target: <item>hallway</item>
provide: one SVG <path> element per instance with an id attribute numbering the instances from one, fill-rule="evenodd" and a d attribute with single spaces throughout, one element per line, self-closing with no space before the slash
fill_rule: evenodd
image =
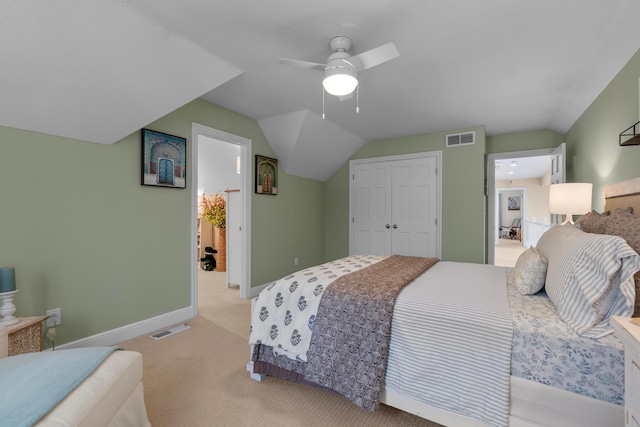
<path id="1" fill-rule="evenodd" d="M 527 248 L 523 247 L 521 242 L 516 239 L 507 239 L 501 238 L 495 247 L 494 258 L 494 265 L 501 266 L 514 267 L 518 258 Z"/>

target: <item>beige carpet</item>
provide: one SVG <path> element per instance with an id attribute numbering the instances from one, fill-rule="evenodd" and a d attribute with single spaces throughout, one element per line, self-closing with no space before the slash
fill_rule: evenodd
<path id="1" fill-rule="evenodd" d="M 159 340 L 154 340 L 145 335 L 119 344 L 126 349 L 143 353 L 145 398 L 150 421 L 154 427 L 213 426 L 373 426 L 416 426 L 437 427 L 437 424 L 383 405 L 377 412 L 372 413 L 362 410 L 346 399 L 338 395 L 272 377 L 261 383 L 251 380 L 245 366 L 249 358 L 248 335 L 250 301 L 238 298 L 238 288 L 226 288 L 223 273 L 210 273 L 200 279 L 199 302 L 200 316 L 187 322 L 191 328 Z"/>
<path id="2" fill-rule="evenodd" d="M 514 267 L 518 258 L 526 249 L 518 239 L 499 239 L 498 243 L 495 247 L 494 258 L 494 265 L 509 267 Z"/>

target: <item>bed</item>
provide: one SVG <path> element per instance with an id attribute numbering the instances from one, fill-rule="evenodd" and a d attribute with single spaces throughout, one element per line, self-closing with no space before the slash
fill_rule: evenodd
<path id="1" fill-rule="evenodd" d="M 52 427 L 56 426 L 119 427 L 150 427 L 145 407 L 142 380 L 142 355 L 137 352 L 121 350 L 117 348 L 87 348 L 52 351 L 7 357 L 7 328 L 0 326 L 0 370 L 3 374 L 0 382 L 3 386 L 1 403 L 2 408 L 1 426 L 25 426 Z M 67 373 L 60 362 L 66 362 L 77 375 Z M 51 379 L 46 379 L 48 370 L 54 375 Z M 58 397 L 56 388 L 65 389 Z M 11 375 L 17 376 L 18 380 L 12 379 Z"/>
<path id="2" fill-rule="evenodd" d="M 363 356 L 356 356 L 355 362 L 333 359 L 341 344 L 333 330 L 325 326 L 335 315 L 321 303 L 333 283 L 383 264 L 373 276 L 383 277 L 388 259 L 348 258 L 294 273 L 268 286 L 254 302 L 252 313 L 252 357 L 248 367 L 254 379 L 262 380 L 269 374 L 336 390 L 364 409 L 375 409 L 377 403 L 383 403 L 447 426 L 587 426 L 600 427 L 624 425 L 624 354 L 622 344 L 611 332 L 610 314 L 631 316 L 637 306 L 640 262 L 637 237 L 627 235 L 627 231 L 640 229 L 640 217 L 631 213 L 640 211 L 640 178 L 605 188 L 605 213 L 591 212 L 578 220 L 576 225 L 556 226 L 542 237 L 536 248 L 530 248 L 513 270 L 500 267 L 438 261 L 420 272 L 398 291 L 386 345 L 381 347 L 384 358 L 383 379 L 371 375 L 360 388 L 352 393 L 350 384 L 356 381 L 350 371 L 374 372 L 380 367 Z M 318 314 L 307 319 L 309 334 L 297 318 L 291 319 L 290 312 L 312 309 Z M 346 386 L 342 385 L 338 373 L 325 374 L 325 367 L 338 371 L 341 364 L 352 368 L 344 370 Z M 274 306 L 259 299 L 270 290 L 277 293 Z M 340 298 L 355 302 L 362 298 L 340 295 L 332 304 L 340 304 Z M 298 295 L 303 282 L 309 282 L 310 294 Z M 272 323 L 281 308 L 285 318 Z M 369 320 L 363 317 L 355 321 L 364 326 Z M 588 315 L 581 310 L 585 302 L 589 306 Z M 346 352 L 357 353 L 357 349 L 344 347 Z M 285 331 L 291 326 L 296 331 L 293 335 Z M 359 334 L 359 325 L 348 332 Z M 294 348 L 308 341 L 309 347 Z M 260 330 L 266 324 L 266 337 Z M 600 293 L 601 283 L 608 283 Z M 314 300 L 314 290 L 321 296 Z"/>

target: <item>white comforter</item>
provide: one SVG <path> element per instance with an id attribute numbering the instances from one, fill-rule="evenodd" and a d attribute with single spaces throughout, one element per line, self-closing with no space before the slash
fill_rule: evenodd
<path id="1" fill-rule="evenodd" d="M 397 299 L 392 323 L 386 379 L 386 388 L 421 402 L 498 426 L 507 426 L 512 336 L 512 321 L 506 289 L 506 269 L 490 265 L 457 263 L 441 261 L 404 288 Z"/>

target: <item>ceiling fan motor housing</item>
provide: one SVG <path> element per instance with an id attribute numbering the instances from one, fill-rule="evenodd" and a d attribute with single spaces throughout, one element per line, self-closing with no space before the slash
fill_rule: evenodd
<path id="1" fill-rule="evenodd" d="M 348 68 L 356 72 L 355 66 L 347 60 L 352 56 L 348 53 L 343 51 L 338 51 L 340 52 L 335 52 L 329 56 L 325 70 L 329 69 L 338 68 Z"/>
<path id="2" fill-rule="evenodd" d="M 330 40 L 329 45 L 332 51 L 336 52 L 341 51 L 348 51 L 352 44 L 352 40 L 345 36 L 338 36 Z"/>

